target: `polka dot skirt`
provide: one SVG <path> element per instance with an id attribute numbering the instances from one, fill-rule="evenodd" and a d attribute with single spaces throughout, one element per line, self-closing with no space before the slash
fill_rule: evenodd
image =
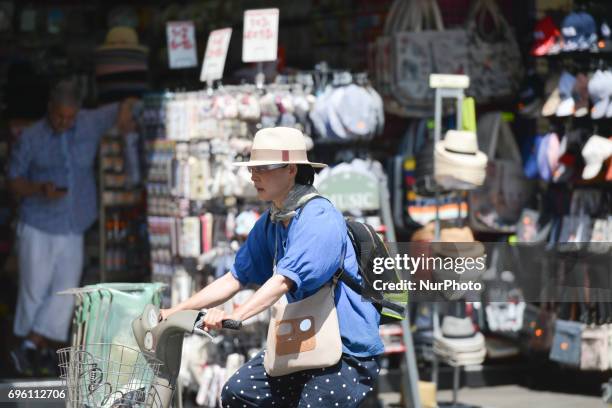
<path id="1" fill-rule="evenodd" d="M 269 377 L 265 372 L 263 365 L 263 350 L 242 367 L 224 384 L 221 396 L 223 408 L 269 407 L 278 408 L 290 407 L 309 408 L 340 407 L 357 407 L 366 397 L 372 391 L 378 375 L 379 367 L 375 357 L 361 358 L 343 354 L 340 362 L 333 366 L 323 369 L 314 369 L 278 377 Z"/>

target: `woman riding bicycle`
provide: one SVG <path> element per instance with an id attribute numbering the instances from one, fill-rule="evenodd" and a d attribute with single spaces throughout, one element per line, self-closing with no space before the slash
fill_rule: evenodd
<path id="1" fill-rule="evenodd" d="M 284 295 L 289 303 L 309 297 L 331 281 L 340 267 L 355 280 L 359 281 L 355 252 L 348 236 L 343 215 L 327 199 L 313 199 L 303 206 L 304 201 L 317 194 L 313 185 L 314 169 L 326 165 L 308 162 L 304 137 L 297 129 L 278 127 L 260 130 L 255 136 L 249 162 L 235 163 L 248 166 L 259 199 L 271 202 L 271 208 L 260 217 L 237 254 L 232 270 L 185 301 L 169 309 L 162 310 L 163 319 L 180 310 L 208 308 L 204 324 L 204 330 L 220 329 L 222 320 L 229 319 L 243 321 L 271 307 Z M 295 372 L 287 375 L 270 377 L 264 368 L 264 350 L 258 354 L 235 373 L 222 388 L 222 407 L 357 407 L 373 389 L 379 370 L 377 358 L 384 350 L 378 330 L 380 316 L 374 305 L 363 300 L 360 295 L 339 281 L 335 285 L 334 296 L 342 345 L 341 361 L 332 366 Z M 245 286 L 250 284 L 261 285 L 248 301 L 236 308 L 232 314 L 214 308 L 232 297 Z"/>

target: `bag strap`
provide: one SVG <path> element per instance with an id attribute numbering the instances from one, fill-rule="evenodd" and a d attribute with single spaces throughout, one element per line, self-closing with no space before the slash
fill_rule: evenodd
<path id="1" fill-rule="evenodd" d="M 487 41 L 494 41 L 497 34 L 508 38 L 508 34 L 510 31 L 510 27 L 499 6 L 495 0 L 476 0 L 467 18 L 468 25 L 472 24 L 480 36 Z M 493 22 L 493 29 L 488 36 L 484 29 L 485 18 L 488 14 Z"/>
<path id="2" fill-rule="evenodd" d="M 387 36 L 391 35 L 398 19 L 401 15 L 404 6 L 405 0 L 395 0 L 392 4 L 387 15 L 384 26 L 383 31 L 383 35 Z"/>
<path id="3" fill-rule="evenodd" d="M 360 284 L 355 281 L 350 275 L 344 273 L 344 260 L 346 256 L 346 248 L 345 246 L 341 259 L 340 266 L 332 278 L 334 282 L 340 281 L 360 296 L 364 297 L 383 308 L 386 308 L 403 315 L 405 312 L 405 308 L 401 306 L 384 299 L 384 297 L 378 298 L 374 298 L 370 296 L 364 296 L 363 289 Z M 304 207 L 311 201 L 320 198 L 330 201 L 327 198 L 321 195 L 314 195 L 314 196 L 305 201 L 300 208 Z M 353 237 L 347 225 L 347 234 L 351 244 L 355 248 Z M 357 262 L 359 273 L 363 276 L 363 270 L 359 262 Z M 374 233 L 368 225 L 364 224 L 369 231 Z"/>
<path id="4" fill-rule="evenodd" d="M 416 21 L 418 17 L 418 10 L 415 10 L 415 6 L 414 2 L 417 0 L 401 0 L 401 4 L 398 10 L 398 17 L 394 25 L 390 29 L 390 35 L 400 32 L 407 31 L 412 31 L 416 25 Z"/>
<path id="5" fill-rule="evenodd" d="M 444 31 L 444 25 L 441 12 L 438 4 L 437 0 L 425 0 L 428 13 L 428 18 L 432 20 L 430 22 L 433 29 L 437 31 Z"/>

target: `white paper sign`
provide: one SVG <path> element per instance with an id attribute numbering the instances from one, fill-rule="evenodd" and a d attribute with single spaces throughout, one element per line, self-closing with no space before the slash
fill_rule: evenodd
<path id="1" fill-rule="evenodd" d="M 200 80 L 205 81 L 209 80 L 212 81 L 222 78 L 227 54 L 232 32 L 232 28 L 225 28 L 223 29 L 215 30 L 210 33 L 208 40 L 201 73 Z"/>
<path id="2" fill-rule="evenodd" d="M 182 21 L 180 22 L 168 22 L 166 27 L 167 37 L 167 42 L 169 65 L 171 69 L 189 68 L 197 66 L 197 50 L 195 38 L 195 29 L 193 21 Z"/>
<path id="3" fill-rule="evenodd" d="M 273 61 L 277 59 L 278 32 L 279 14 L 279 9 L 274 8 L 272 9 L 265 9 L 247 10 L 244 15 L 243 45 L 242 58 L 243 62 L 256 62 Z"/>

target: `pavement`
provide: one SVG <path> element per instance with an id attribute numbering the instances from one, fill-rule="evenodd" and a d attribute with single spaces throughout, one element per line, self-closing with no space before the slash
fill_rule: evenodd
<path id="1" fill-rule="evenodd" d="M 599 397 L 541 391 L 537 391 L 513 385 L 501 386 L 478 388 L 462 388 L 458 395 L 458 401 L 464 404 L 477 406 L 483 408 L 596 408 L 607 407 Z M 384 393 L 379 396 L 385 408 L 399 407 L 400 397 L 398 393 Z M 437 393 L 438 402 L 448 402 L 452 400 L 452 391 L 443 390 Z"/>

